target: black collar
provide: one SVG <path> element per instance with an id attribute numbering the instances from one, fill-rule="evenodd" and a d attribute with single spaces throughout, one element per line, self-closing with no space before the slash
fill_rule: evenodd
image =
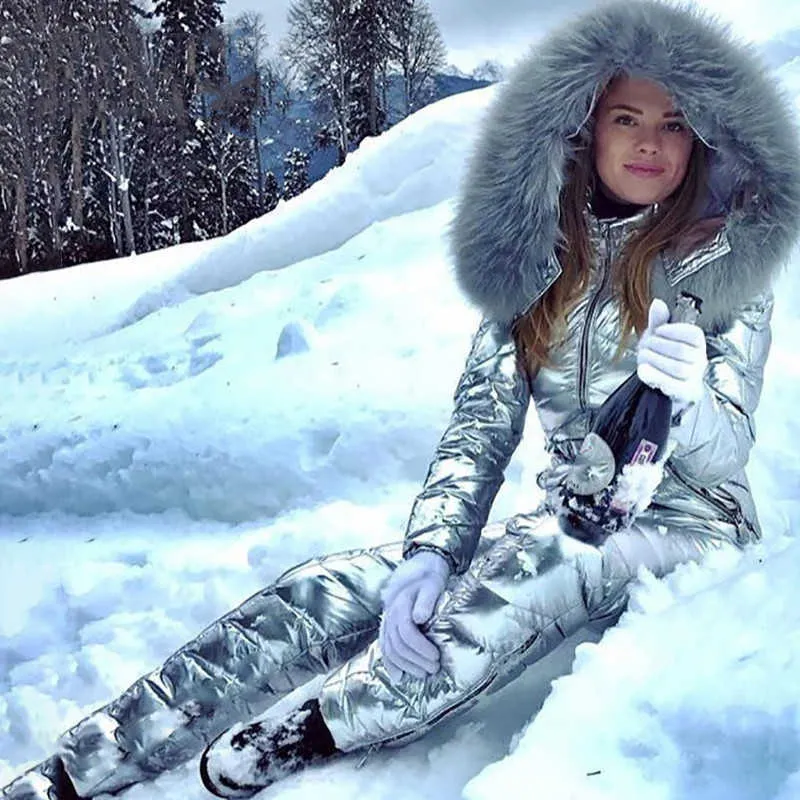
<path id="1" fill-rule="evenodd" d="M 647 207 L 646 205 L 641 205 L 617 201 L 608 196 L 602 186 L 602 182 L 598 179 L 596 188 L 590 201 L 590 209 L 597 219 L 606 219 L 613 218 L 620 219 L 629 217 L 638 213 Z"/>

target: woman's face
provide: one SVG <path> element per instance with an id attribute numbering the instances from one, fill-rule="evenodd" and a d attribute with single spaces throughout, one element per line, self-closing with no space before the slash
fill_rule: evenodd
<path id="1" fill-rule="evenodd" d="M 680 185 L 686 173 L 693 144 L 693 132 L 680 111 L 674 108 L 672 99 L 662 87 L 652 81 L 626 76 L 618 76 L 612 81 L 597 107 L 595 114 L 595 169 L 609 196 L 614 199 L 635 204 L 647 205 L 667 199 Z M 638 171 L 632 168 L 637 165 L 654 167 L 656 171 Z"/>

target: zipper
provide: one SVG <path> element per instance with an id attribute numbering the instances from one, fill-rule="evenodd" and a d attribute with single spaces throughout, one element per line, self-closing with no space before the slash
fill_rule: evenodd
<path id="1" fill-rule="evenodd" d="M 588 349 L 589 333 L 594 312 L 598 301 L 605 287 L 608 274 L 609 258 L 611 250 L 610 232 L 610 223 L 600 222 L 601 231 L 606 243 L 606 250 L 603 261 L 603 272 L 600 285 L 591 300 L 587 311 L 584 328 L 582 332 L 579 360 L 578 375 L 578 398 L 581 411 L 587 411 L 587 396 Z"/>
<path id="2" fill-rule="evenodd" d="M 691 492 L 698 496 L 703 500 L 709 502 L 719 510 L 724 513 L 725 517 L 735 525 L 739 531 L 744 524 L 751 532 L 754 532 L 751 525 L 742 512 L 741 506 L 736 498 L 729 495 L 732 507 L 726 507 L 721 501 L 716 499 L 708 490 L 702 487 L 697 487 L 690 483 L 678 473 L 670 463 L 666 461 L 665 466 L 666 471 L 682 485 Z"/>

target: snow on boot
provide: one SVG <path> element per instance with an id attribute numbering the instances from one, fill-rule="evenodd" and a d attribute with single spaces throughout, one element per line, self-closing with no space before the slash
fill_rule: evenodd
<path id="1" fill-rule="evenodd" d="M 201 757 L 199 766 L 201 779 L 207 790 L 221 798 L 249 798 L 281 778 L 299 771 L 311 764 L 327 760 L 338 751 L 322 716 L 316 699 L 311 699 L 281 719 L 271 720 L 263 717 L 246 724 L 238 724 L 224 732 L 208 745 Z"/>
<path id="2" fill-rule="evenodd" d="M 81 800 L 64 768 L 62 761 L 58 756 L 53 756 L 29 770 L 4 788 L 0 788 L 0 800 Z"/>

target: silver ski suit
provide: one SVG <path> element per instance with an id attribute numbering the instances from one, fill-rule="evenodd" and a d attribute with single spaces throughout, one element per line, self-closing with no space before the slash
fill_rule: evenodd
<path id="1" fill-rule="evenodd" d="M 419 735 L 450 711 L 462 710 L 520 660 L 534 661 L 587 623 L 602 627 L 614 623 L 626 605 L 628 585 L 642 563 L 659 576 L 713 548 L 740 546 L 761 536 L 742 467 L 752 442 L 751 426 L 770 340 L 771 298 L 753 298 L 726 333 L 708 339 L 710 402 L 687 443 L 674 451 L 670 468 L 651 505 L 629 532 L 615 534 L 599 549 L 572 541 L 549 525 L 548 502 L 503 521 L 485 525 L 506 466 L 521 438 L 532 395 L 554 464 L 540 475 L 540 484 L 553 492 L 561 464 L 573 454 L 590 424 L 592 409 L 636 368 L 634 346 L 616 366 L 609 363 L 616 342 L 617 304 L 607 291 L 607 268 L 624 237 L 647 215 L 643 213 L 624 221 L 592 223 L 598 258 L 590 289 L 571 315 L 569 339 L 558 352 L 556 368 L 541 372 L 531 387 L 516 368 L 514 346 L 506 326 L 481 320 L 455 393 L 455 409 L 412 510 L 404 542 L 316 558 L 297 567 L 217 621 L 118 697 L 61 736 L 61 756 L 80 795 L 91 796 L 145 780 L 196 755 L 211 738 L 237 721 L 254 716 L 315 675 L 330 672 L 321 692 L 321 708 L 339 749 L 349 750 L 381 742 L 402 742 Z M 407 676 L 401 692 L 393 688 L 382 666 L 376 639 L 381 610 L 380 589 L 403 555 L 429 547 L 447 554 L 456 572 L 427 630 L 442 652 L 441 672 L 423 682 Z M 3 792 L 3 800 L 21 800 L 25 783 L 40 778 L 36 771 Z M 708 468 L 722 483 L 706 490 Z"/>
<path id="2" fill-rule="evenodd" d="M 754 418 L 770 343 L 774 277 L 800 236 L 800 146 L 791 107 L 751 50 L 739 46 L 723 26 L 697 12 L 649 0 L 620 0 L 588 13 L 542 40 L 502 86 L 484 119 L 460 194 L 451 235 L 457 283 L 482 316 L 454 396 L 455 408 L 412 509 L 403 542 L 324 556 L 299 565 L 211 625 L 130 688 L 62 735 L 59 753 L 79 793 L 88 797 L 146 780 L 198 754 L 205 744 L 235 722 L 248 720 L 312 677 L 325 674 L 319 705 L 339 749 L 348 751 L 375 744 L 408 742 L 451 713 L 458 713 L 585 625 L 601 630 L 619 619 L 640 564 L 659 576 L 716 548 L 740 548 L 762 536 L 744 469 L 755 438 Z M 611 358 L 619 339 L 619 306 L 609 290 L 609 268 L 623 245 L 654 208 L 623 220 L 599 221 L 588 215 L 593 261 L 588 291 L 568 318 L 568 338 L 553 352 L 554 364 L 528 383 L 518 369 L 510 327 L 561 275 L 556 255 L 560 196 L 571 138 L 588 129 L 591 111 L 605 81 L 619 68 L 661 82 L 671 93 L 710 152 L 699 219 L 723 216 L 725 227 L 678 259 L 661 253 L 651 264 L 651 293 L 673 306 L 677 291 L 688 290 L 704 299 L 700 323 L 707 340 L 706 394 L 690 427 L 685 421 L 673 430 L 676 447 L 654 500 L 630 530 L 612 535 L 601 548 L 580 544 L 556 530 L 551 513 L 560 481 L 602 402 L 636 367 L 634 341 L 617 363 Z M 380 591 L 398 562 L 420 548 L 432 548 L 449 558 L 454 574 L 425 630 L 442 652 L 440 673 L 421 681 L 407 675 L 397 688 L 389 683 L 376 642 L 381 610 Z M 552 462 L 538 477 L 540 495 L 509 519 L 486 524 L 507 465 L 520 440 L 532 399 Z M 53 757 L 1 792 L 2 800 L 46 799 Z"/>

